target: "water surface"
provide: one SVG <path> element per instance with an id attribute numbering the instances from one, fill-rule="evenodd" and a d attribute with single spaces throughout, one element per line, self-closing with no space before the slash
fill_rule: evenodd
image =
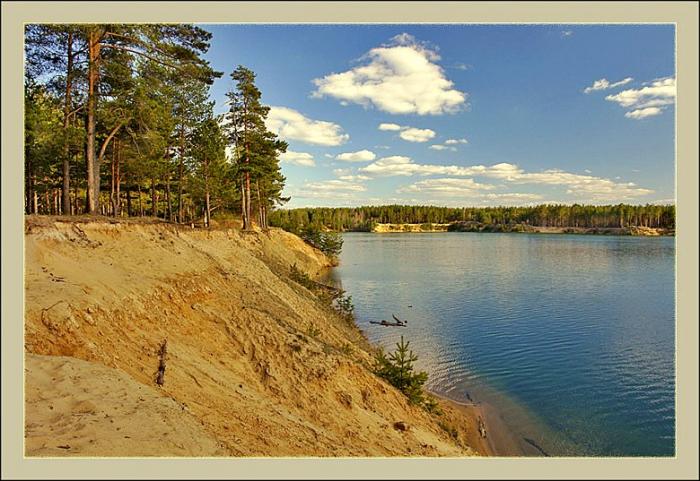
<path id="1" fill-rule="evenodd" d="M 529 439 L 551 455 L 618 456 L 674 456 L 675 371 L 674 238 L 484 233 L 392 234 L 345 233 L 341 264 L 332 275 L 352 297 L 359 325 L 371 340 L 391 349 L 403 333 L 419 357 L 418 367 L 429 372 L 429 389 L 456 399 L 490 403 L 522 440 Z M 392 314 L 409 321 L 406 329 L 370 325 L 369 320 L 392 319 Z"/>

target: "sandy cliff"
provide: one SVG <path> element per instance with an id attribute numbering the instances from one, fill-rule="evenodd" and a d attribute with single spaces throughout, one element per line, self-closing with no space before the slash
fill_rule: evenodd
<path id="1" fill-rule="evenodd" d="M 294 236 L 279 230 L 244 234 L 234 230 L 209 232 L 158 224 L 91 222 L 62 222 L 48 218 L 28 218 L 25 230 L 25 340 L 26 454 L 44 456 L 112 456 L 171 455 L 216 456 L 461 456 L 475 454 L 468 446 L 477 426 L 451 411 L 439 418 L 407 403 L 404 396 L 366 369 L 372 358 L 366 341 L 354 325 L 349 325 L 309 291 L 287 277 L 292 264 L 313 275 L 329 265 L 327 258 Z M 168 351 L 164 386 L 155 385 L 159 346 L 167 338 Z M 456 425 L 451 435 L 438 425 L 441 419 Z M 404 431 L 393 427 L 400 420 L 409 427 Z"/>

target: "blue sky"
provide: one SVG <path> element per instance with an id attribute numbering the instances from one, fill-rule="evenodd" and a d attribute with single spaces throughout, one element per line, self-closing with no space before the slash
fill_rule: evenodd
<path id="1" fill-rule="evenodd" d="M 229 74 L 239 63 L 253 70 L 265 104 L 272 107 L 267 125 L 290 144 L 281 164 L 287 182 L 285 193 L 293 198 L 287 206 L 345 206 L 394 203 L 448 205 L 452 206 L 527 205 L 546 202 L 611 203 L 674 202 L 674 159 L 675 75 L 674 26 L 668 25 L 400 25 L 204 25 L 213 35 L 208 57 L 214 68 L 226 73 L 210 90 L 218 113 L 225 112 L 225 92 L 234 86 Z"/>

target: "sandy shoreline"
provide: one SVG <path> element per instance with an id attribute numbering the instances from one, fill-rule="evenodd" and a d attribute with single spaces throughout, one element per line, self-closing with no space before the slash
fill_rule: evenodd
<path id="1" fill-rule="evenodd" d="M 437 393 L 430 393 L 439 398 L 444 404 L 457 411 L 469 422 L 470 426 L 466 431 L 467 442 L 482 456 L 512 457 L 537 456 L 542 454 L 524 449 L 519 437 L 503 419 L 495 407 L 485 402 L 460 402 Z"/>

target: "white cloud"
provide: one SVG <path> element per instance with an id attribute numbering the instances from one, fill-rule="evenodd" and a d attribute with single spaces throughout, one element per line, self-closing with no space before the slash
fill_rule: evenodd
<path id="1" fill-rule="evenodd" d="M 308 199 L 317 199 L 330 200 L 336 202 L 350 202 L 358 200 L 358 195 L 367 190 L 366 187 L 360 184 L 356 181 L 338 179 L 336 180 L 327 180 L 312 182 L 308 182 L 300 189 L 291 190 L 289 193 L 293 198 Z"/>
<path id="2" fill-rule="evenodd" d="M 675 103 L 676 95 L 676 79 L 673 77 L 668 77 L 655 80 L 638 89 L 630 89 L 619 92 L 618 94 L 605 96 L 606 100 L 616 103 L 622 107 L 633 109 L 627 113 L 626 117 L 634 119 L 640 119 L 660 114 L 667 106 Z"/>
<path id="3" fill-rule="evenodd" d="M 436 132 L 430 129 L 422 129 L 390 123 L 381 123 L 378 128 L 384 131 L 399 131 L 399 137 L 406 141 L 415 142 L 426 142 L 436 136 Z"/>
<path id="4" fill-rule="evenodd" d="M 315 162 L 313 157 L 311 154 L 302 152 L 296 152 L 289 150 L 280 155 L 280 161 L 301 166 L 306 166 L 311 167 L 315 166 Z"/>
<path id="5" fill-rule="evenodd" d="M 403 139 L 410 142 L 426 142 L 431 139 L 435 137 L 436 133 L 430 129 L 424 129 L 412 128 L 408 127 L 410 128 L 406 128 L 400 132 L 399 136 Z"/>
<path id="6" fill-rule="evenodd" d="M 550 169 L 539 172 L 526 172 L 515 164 L 501 163 L 489 166 L 479 165 L 468 166 L 421 164 L 413 163 L 409 157 L 401 156 L 391 156 L 382 158 L 358 170 L 362 173 L 372 176 L 383 176 L 446 175 L 458 177 L 482 177 L 499 179 L 507 183 L 545 185 L 566 187 L 566 194 L 598 200 L 603 198 L 624 200 L 651 194 L 653 190 L 642 188 L 633 183 L 617 182 L 609 179 L 588 175 L 576 174 L 557 169 Z"/>
<path id="7" fill-rule="evenodd" d="M 334 157 L 338 160 L 350 162 L 360 162 L 371 161 L 376 158 L 376 154 L 368 150 L 359 150 L 361 151 L 353 152 L 342 153 Z"/>
<path id="8" fill-rule="evenodd" d="M 616 87 L 624 85 L 632 81 L 633 79 L 632 77 L 628 77 L 620 81 L 612 83 L 604 78 L 594 81 L 593 85 L 588 87 L 583 90 L 587 94 L 594 91 L 605 90 Z"/>
<path id="9" fill-rule="evenodd" d="M 339 168 L 340 169 L 334 169 L 333 172 L 338 178 L 338 179 L 342 181 L 353 182 L 360 182 L 362 181 L 371 180 L 371 177 L 364 175 L 352 175 L 352 169 L 348 168 L 343 169 Z"/>
<path id="10" fill-rule="evenodd" d="M 498 203 L 502 204 L 530 202 L 541 200 L 544 196 L 534 193 L 505 192 L 501 193 L 491 192 L 500 186 L 478 183 L 471 179 L 440 178 L 421 181 L 397 189 L 397 193 L 405 193 L 417 196 L 425 195 L 432 196 L 439 200 L 430 203 L 444 203 L 444 199 L 450 201 L 460 199 L 456 202 L 462 202 L 466 199 L 488 203 Z"/>
<path id="11" fill-rule="evenodd" d="M 641 119 L 653 116 L 658 115 L 662 113 L 662 109 L 658 107 L 647 107 L 642 109 L 638 109 L 625 113 L 625 117 L 635 119 Z"/>
<path id="12" fill-rule="evenodd" d="M 565 31 L 561 31 L 561 36 L 564 38 L 572 36 L 574 32 L 570 30 L 563 30 Z"/>
<path id="13" fill-rule="evenodd" d="M 434 194 L 454 195 L 467 193 L 472 194 L 476 191 L 487 190 L 492 190 L 498 188 L 495 185 L 478 183 L 470 178 L 438 178 L 420 181 L 410 185 L 402 187 L 397 190 L 398 193 L 419 192 L 428 192 Z"/>
<path id="14" fill-rule="evenodd" d="M 373 106 L 380 110 L 394 114 L 437 115 L 456 112 L 465 105 L 467 95 L 454 88 L 454 83 L 447 79 L 443 69 L 436 63 L 440 58 L 436 51 L 420 43 L 409 34 L 401 34 L 393 38 L 390 44 L 371 49 L 362 59 L 364 64 L 341 73 L 334 73 L 312 81 L 317 88 L 312 95 L 318 98 L 329 96 L 344 101 L 352 102 L 366 107 Z"/>
<path id="15" fill-rule="evenodd" d="M 341 126 L 332 122 L 315 120 L 310 119 L 294 109 L 283 107 L 271 107 L 266 122 L 267 127 L 285 140 L 297 140 L 305 143 L 312 144 L 330 146 L 336 146 L 344 143 L 349 139 L 349 135 L 344 133 Z"/>
<path id="16" fill-rule="evenodd" d="M 467 144 L 468 142 L 468 140 L 464 138 L 459 138 L 461 139 L 449 139 L 445 141 L 445 144 L 449 145 L 460 144 Z"/>
<path id="17" fill-rule="evenodd" d="M 326 180 L 322 181 L 305 183 L 304 188 L 319 192 L 336 192 L 341 191 L 358 192 L 362 192 L 367 190 L 365 186 L 354 182 L 350 182 L 342 180 Z"/>
<path id="18" fill-rule="evenodd" d="M 338 177 L 341 181 L 357 182 L 371 180 L 371 177 L 364 175 L 342 175 Z"/>
<path id="19" fill-rule="evenodd" d="M 388 156 L 380 159 L 358 170 L 370 175 L 381 176 L 400 176 L 423 175 L 442 175 L 465 176 L 480 175 L 489 176 L 497 178 L 507 178 L 512 174 L 517 173 L 518 167 L 511 164 L 501 163 L 489 167 L 481 166 L 476 166 L 464 167 L 451 165 L 419 164 L 413 163 L 409 157 L 403 156 Z"/>
<path id="20" fill-rule="evenodd" d="M 441 151 L 445 150 L 449 150 L 456 151 L 457 149 L 453 147 L 449 147 L 444 145 L 436 144 L 429 146 L 430 149 L 435 150 Z"/>

